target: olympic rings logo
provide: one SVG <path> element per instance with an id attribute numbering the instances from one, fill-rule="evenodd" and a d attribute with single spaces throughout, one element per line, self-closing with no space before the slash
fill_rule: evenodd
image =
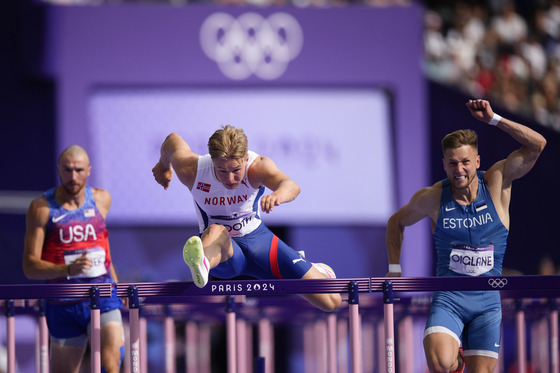
<path id="1" fill-rule="evenodd" d="M 493 279 L 495 278 L 491 278 L 488 280 L 488 284 L 494 288 L 502 288 L 507 285 L 508 281 L 506 278 L 499 278 Z"/>
<path id="2" fill-rule="evenodd" d="M 258 77 L 265 80 L 272 80 L 281 76 L 287 68 L 289 62 L 298 56 L 303 46 L 303 32 L 298 22 L 291 15 L 282 12 L 272 14 L 266 19 L 260 15 L 252 12 L 243 14 L 237 18 L 221 12 L 210 15 L 203 23 L 200 30 L 200 38 L 201 48 L 208 57 L 217 63 L 221 71 L 228 77 L 235 80 L 245 79 L 254 74 Z"/>

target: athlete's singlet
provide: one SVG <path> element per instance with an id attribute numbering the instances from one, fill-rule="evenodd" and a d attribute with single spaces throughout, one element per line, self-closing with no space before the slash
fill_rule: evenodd
<path id="1" fill-rule="evenodd" d="M 503 259 L 506 247 L 508 232 L 498 216 L 482 172 L 478 171 L 479 188 L 475 201 L 469 206 L 461 205 L 452 197 L 449 179 L 442 180 L 442 189 L 441 204 L 436 229 L 433 235 L 437 252 L 437 263 L 436 272 L 437 276 L 488 276 L 501 275 Z M 499 291 L 434 291 L 429 317 L 427 321 L 424 335 L 441 332 L 450 335 L 463 345 L 464 356 L 485 356 L 497 359 L 500 343 L 501 304 Z"/>
<path id="2" fill-rule="evenodd" d="M 248 180 L 248 168 L 258 156 L 255 152 L 249 151 L 249 159 L 247 163 L 245 176 L 238 187 L 234 189 L 227 189 L 216 177 L 213 164 L 210 155 L 199 156 L 197 174 L 191 193 L 193 197 L 196 212 L 198 217 L 200 233 L 204 232 L 210 224 L 219 224 L 226 227 L 231 237 L 240 237 L 253 231 L 262 223 L 258 213 L 259 201 L 264 192 L 264 186 L 254 190 Z"/>
<path id="3" fill-rule="evenodd" d="M 473 203 L 468 206 L 461 205 L 453 198 L 448 178 L 442 181 L 442 193 L 440 210 L 436 228 L 433 235 L 436 247 L 437 259 L 436 276 L 450 276 L 463 275 L 476 276 L 483 275 L 492 276 L 501 275 L 503 260 L 506 248 L 508 231 L 502 223 L 496 211 L 482 171 L 477 171 L 479 183 L 478 195 Z"/>
<path id="4" fill-rule="evenodd" d="M 97 208 L 91 187 L 86 186 L 84 204 L 76 210 L 66 210 L 58 203 L 55 197 L 55 188 L 48 190 L 44 194 L 48 202 L 50 212 L 42 254 L 42 259 L 57 264 L 71 264 L 87 250 L 87 256 L 91 258 L 94 266 L 86 273 L 71 277 L 53 280 L 57 282 L 84 283 L 99 282 L 114 282 L 111 276 L 110 268 L 111 260 L 108 243 L 108 232 L 106 228 L 105 220 Z"/>

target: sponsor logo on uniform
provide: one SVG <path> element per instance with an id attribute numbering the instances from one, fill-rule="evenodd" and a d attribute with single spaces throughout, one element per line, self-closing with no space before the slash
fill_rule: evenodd
<path id="1" fill-rule="evenodd" d="M 67 214 L 62 214 L 64 215 L 61 215 L 57 217 L 53 217 L 52 220 L 53 223 L 56 223 L 63 219 L 65 217 L 66 217 Z"/>

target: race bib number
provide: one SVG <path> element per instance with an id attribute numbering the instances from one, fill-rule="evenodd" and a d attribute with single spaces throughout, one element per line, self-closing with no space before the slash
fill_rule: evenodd
<path id="1" fill-rule="evenodd" d="M 91 248 L 88 248 L 86 256 L 92 261 L 92 267 L 85 273 L 81 273 L 77 275 L 73 276 L 69 276 L 69 278 L 92 278 L 100 276 L 106 274 L 107 272 L 105 265 L 105 250 L 100 247 L 95 247 Z M 83 253 L 86 249 L 81 250 L 75 250 L 71 252 L 64 255 L 65 264 L 69 265 L 77 259 L 83 255 Z"/>
<path id="2" fill-rule="evenodd" d="M 478 276 L 488 272 L 494 267 L 494 246 L 490 245 L 481 247 L 477 247 L 463 244 L 454 244 L 450 254 L 450 262 L 449 269 L 459 274 L 474 276 Z"/>

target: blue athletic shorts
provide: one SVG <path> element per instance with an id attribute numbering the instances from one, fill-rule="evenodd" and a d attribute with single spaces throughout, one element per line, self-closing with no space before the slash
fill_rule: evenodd
<path id="1" fill-rule="evenodd" d="M 218 278 L 225 279 L 233 278 L 239 276 L 248 276 L 259 279 L 297 279 L 301 278 L 308 272 L 312 265 L 297 252 L 281 240 L 268 229 L 263 223 L 254 231 L 241 237 L 232 237 L 233 251 L 233 256 L 227 261 L 210 270 L 210 274 Z"/>
<path id="2" fill-rule="evenodd" d="M 500 344 L 502 311 L 501 310 L 501 300 L 499 291 L 442 291 L 434 293 L 429 316 L 427 322 L 424 336 L 437 332 L 441 332 L 449 334 L 462 344 L 465 356 L 487 356 L 497 359 Z"/>
<path id="3" fill-rule="evenodd" d="M 45 314 L 50 335 L 58 339 L 68 339 L 88 334 L 88 328 L 91 318 L 90 300 L 75 302 L 46 302 L 45 310 Z M 110 298 L 100 298 L 100 314 L 116 309 L 121 309 L 123 305 L 122 300 L 116 296 L 116 288 L 113 288 L 113 296 Z"/>

